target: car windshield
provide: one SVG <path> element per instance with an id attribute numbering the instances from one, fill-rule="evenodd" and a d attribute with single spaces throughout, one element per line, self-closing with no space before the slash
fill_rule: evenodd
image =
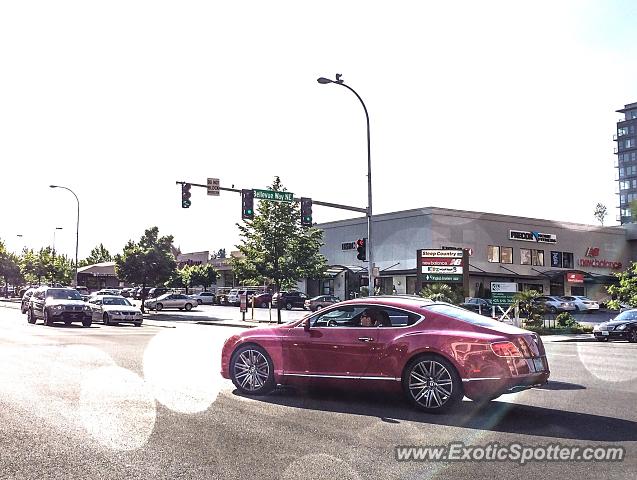
<path id="1" fill-rule="evenodd" d="M 127 299 L 123 298 L 111 298 L 107 297 L 103 299 L 103 305 L 119 305 L 132 306 L 130 302 Z"/>
<path id="2" fill-rule="evenodd" d="M 614 318 L 614 321 L 628 321 L 637 320 L 637 310 L 630 310 L 623 312 L 618 315 Z"/>
<path id="3" fill-rule="evenodd" d="M 51 289 L 47 291 L 47 297 L 53 299 L 76 300 L 82 300 L 80 293 L 73 289 Z"/>

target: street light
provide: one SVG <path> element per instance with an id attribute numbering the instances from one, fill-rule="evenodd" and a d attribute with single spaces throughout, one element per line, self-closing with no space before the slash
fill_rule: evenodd
<path id="1" fill-rule="evenodd" d="M 370 129 L 369 116 L 366 106 L 359 94 L 352 88 L 344 83 L 341 78 L 342 74 L 336 74 L 336 80 L 332 80 L 324 77 L 317 78 L 318 84 L 328 84 L 333 83 L 344 87 L 351 91 L 358 99 L 363 107 L 366 116 L 367 138 L 368 174 L 368 195 L 367 218 L 367 234 L 368 256 L 369 295 L 374 295 L 375 282 L 374 273 L 373 241 L 372 238 L 372 192 L 371 169 Z"/>
<path id="2" fill-rule="evenodd" d="M 71 189 L 67 187 L 54 185 L 50 185 L 50 188 L 59 188 L 67 190 L 73 194 L 77 202 L 77 213 L 76 234 L 76 238 L 75 261 L 75 265 L 74 282 L 73 286 L 76 287 L 77 285 L 77 280 L 78 258 L 79 234 L 79 200 L 77 196 Z"/>

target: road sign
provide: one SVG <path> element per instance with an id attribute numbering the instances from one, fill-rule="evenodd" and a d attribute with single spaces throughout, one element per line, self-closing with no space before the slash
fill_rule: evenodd
<path id="1" fill-rule="evenodd" d="M 491 282 L 491 291 L 492 303 L 495 305 L 510 305 L 514 304 L 513 299 L 518 290 L 517 283 L 511 282 Z"/>
<path id="2" fill-rule="evenodd" d="M 422 279 L 426 282 L 463 282 L 463 275 L 457 275 L 435 274 L 424 274 Z"/>
<path id="3" fill-rule="evenodd" d="M 448 265 L 446 266 L 422 266 L 422 273 L 441 274 L 463 274 L 463 266 L 458 266 Z"/>
<path id="4" fill-rule="evenodd" d="M 289 192 L 284 192 L 268 190 L 264 190 L 254 189 L 254 199 L 273 201 L 286 202 L 290 203 L 294 201 L 294 197 L 293 193 Z"/>
<path id="5" fill-rule="evenodd" d="M 207 178 L 207 194 L 210 195 L 215 196 L 219 196 L 220 194 L 219 185 L 220 187 L 220 182 L 218 178 Z"/>

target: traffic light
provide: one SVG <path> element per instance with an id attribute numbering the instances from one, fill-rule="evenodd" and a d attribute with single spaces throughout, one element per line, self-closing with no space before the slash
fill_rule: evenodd
<path id="1" fill-rule="evenodd" d="M 242 192 L 242 220 L 252 220 L 254 217 L 254 191 L 250 189 L 242 189 L 241 194 Z"/>
<path id="2" fill-rule="evenodd" d="M 363 239 L 359 239 L 356 241 L 357 251 L 357 259 L 363 261 L 367 260 L 366 259 L 366 238 L 361 238 Z"/>
<path id="3" fill-rule="evenodd" d="M 191 205 L 191 191 L 190 193 L 191 188 L 191 184 L 187 183 L 183 183 L 185 184 L 182 184 L 182 208 L 189 208 Z"/>
<path id="4" fill-rule="evenodd" d="M 312 226 L 313 223 L 312 218 L 312 199 L 303 197 L 301 199 L 301 226 Z"/>

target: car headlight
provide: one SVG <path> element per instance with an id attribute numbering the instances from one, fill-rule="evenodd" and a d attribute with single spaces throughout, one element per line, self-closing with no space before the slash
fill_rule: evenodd
<path id="1" fill-rule="evenodd" d="M 593 327 L 593 331 L 600 331 L 600 325 L 596 325 Z"/>
<path id="2" fill-rule="evenodd" d="M 85 311 L 89 311 L 91 310 L 90 306 L 87 305 L 83 307 L 84 312 Z"/>
<path id="3" fill-rule="evenodd" d="M 56 305 L 51 308 L 54 310 L 58 310 L 56 311 L 62 310 L 65 308 L 61 305 Z"/>
<path id="4" fill-rule="evenodd" d="M 627 324 L 623 324 L 616 327 L 616 330 L 625 330 L 627 326 Z"/>

